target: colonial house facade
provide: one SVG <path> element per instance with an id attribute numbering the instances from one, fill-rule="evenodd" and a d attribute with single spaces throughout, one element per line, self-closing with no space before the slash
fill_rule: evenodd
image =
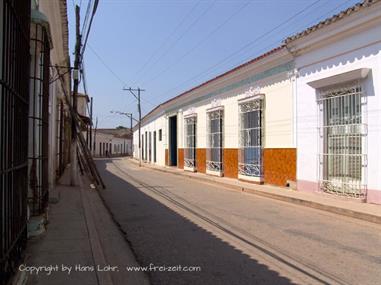
<path id="1" fill-rule="evenodd" d="M 163 166 L 176 166 L 185 170 L 202 172 L 207 174 L 240 179 L 257 183 L 268 183 L 285 186 L 296 179 L 296 151 L 295 147 L 293 87 L 295 83 L 292 76 L 293 66 L 292 57 L 284 45 L 269 52 L 192 89 L 160 105 L 143 119 L 140 139 L 142 143 L 141 155 L 143 160 Z M 134 133 L 134 156 L 139 158 L 138 129 Z"/>
<path id="2" fill-rule="evenodd" d="M 65 96 L 70 96 L 70 66 L 68 48 L 68 32 L 66 6 L 66 1 L 54 1 L 42 0 L 32 2 L 30 34 L 30 53 L 31 57 L 30 66 L 29 124 L 28 157 L 29 193 L 29 211 L 32 216 L 43 214 L 47 205 L 50 190 L 55 186 L 56 180 L 60 175 L 69 159 L 69 125 L 70 121 L 67 111 Z"/>
<path id="3" fill-rule="evenodd" d="M 365 202 L 381 204 L 381 181 L 379 177 L 381 154 L 379 146 L 381 142 L 381 88 L 380 84 L 381 68 L 381 3 L 377 0 L 366 0 L 300 33 L 286 39 L 281 46 L 169 100 L 159 105 L 142 119 L 140 138 L 138 129 L 135 125 L 133 138 L 134 148 L 133 156 L 145 162 L 213 175 L 235 178 L 256 183 L 265 183 L 282 186 L 296 185 L 298 191 L 306 191 L 344 196 Z"/>
<path id="4" fill-rule="evenodd" d="M 295 60 L 295 69 L 297 73 L 296 100 L 297 108 L 297 188 L 301 191 L 324 192 L 342 196 L 355 198 L 372 203 L 381 204 L 381 153 L 380 149 L 381 135 L 381 1 L 366 1 L 348 9 L 285 41 Z"/>
<path id="5" fill-rule="evenodd" d="M 65 94 L 70 97 L 70 66 L 68 48 L 68 29 L 66 8 L 66 0 L 34 0 L 30 1 L 0 0 L 0 149 L 0 186 L 1 190 L 0 209 L 0 284 L 7 284 L 13 273 L 17 271 L 17 266 L 22 260 L 28 237 L 41 230 L 46 222 L 49 193 L 68 161 L 70 130 Z"/>
<path id="6" fill-rule="evenodd" d="M 123 156 L 128 156 L 132 154 L 132 140 L 131 133 L 130 129 L 94 129 L 94 135 L 93 142 L 94 140 L 93 148 L 92 152 L 94 157 L 100 157 Z"/>

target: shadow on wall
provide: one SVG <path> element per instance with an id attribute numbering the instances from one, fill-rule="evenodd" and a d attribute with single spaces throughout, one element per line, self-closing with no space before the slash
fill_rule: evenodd
<path id="1" fill-rule="evenodd" d="M 108 188 L 101 193 L 113 215 L 120 225 L 133 249 L 140 265 L 145 266 L 151 264 L 173 266 L 177 265 L 188 266 L 201 266 L 201 272 L 149 272 L 150 279 L 153 284 L 292 284 L 291 280 L 281 276 L 276 272 L 230 245 L 186 218 L 180 215 L 146 194 L 136 187 L 106 169 L 106 165 L 111 163 L 111 160 L 97 160 L 97 166 Z M 237 234 L 231 233 L 231 235 L 239 238 Z M 159 190 L 161 186 L 153 186 Z M 193 215 L 200 215 L 198 212 Z"/>

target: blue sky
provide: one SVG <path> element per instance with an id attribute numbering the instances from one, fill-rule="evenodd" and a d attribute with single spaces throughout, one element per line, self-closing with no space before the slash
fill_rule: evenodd
<path id="1" fill-rule="evenodd" d="M 129 120 L 121 116 L 110 114 L 111 110 L 131 112 L 137 117 L 137 108 L 136 101 L 130 93 L 121 89 L 125 87 L 140 87 L 146 90 L 142 95 L 142 109 L 143 115 L 160 103 L 263 53 L 280 44 L 284 38 L 344 9 L 358 2 L 358 0 L 200 0 L 101 0 L 94 20 L 85 54 L 85 66 L 87 91 L 94 99 L 94 121 L 98 116 L 98 127 L 115 127 L 119 125 L 129 126 Z M 81 21 L 85 16 L 86 8 L 89 0 L 68 0 L 69 27 L 70 39 L 70 55 L 73 61 L 75 28 L 74 5 L 78 4 L 81 8 Z"/>

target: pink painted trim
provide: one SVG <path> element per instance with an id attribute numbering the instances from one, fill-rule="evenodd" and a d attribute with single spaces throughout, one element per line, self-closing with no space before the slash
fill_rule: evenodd
<path id="1" fill-rule="evenodd" d="M 368 189 L 367 192 L 367 197 L 366 201 L 367 203 L 380 204 L 381 206 L 381 190 L 374 190 Z"/>
<path id="2" fill-rule="evenodd" d="M 319 192 L 319 186 L 317 182 L 308 181 L 302 180 L 297 180 L 297 190 L 302 192 L 306 192 L 313 193 Z"/>
<path id="3" fill-rule="evenodd" d="M 297 183 L 297 190 L 301 192 L 316 193 L 321 193 L 323 192 L 319 191 L 319 186 L 317 182 L 308 181 L 302 180 L 298 180 Z M 366 203 L 380 204 L 381 206 L 381 190 L 375 190 L 369 189 L 368 188 L 367 193 Z M 333 194 L 332 197 L 336 197 Z M 340 199 L 340 196 L 336 198 Z"/>

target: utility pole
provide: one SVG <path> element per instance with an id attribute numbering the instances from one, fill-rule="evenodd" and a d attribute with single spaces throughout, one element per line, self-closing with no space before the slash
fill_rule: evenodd
<path id="1" fill-rule="evenodd" d="M 93 120 L 93 97 L 91 97 L 90 102 L 90 136 L 89 140 L 90 146 L 89 145 L 91 155 L 93 155 L 93 151 L 92 136 Z"/>
<path id="2" fill-rule="evenodd" d="M 130 118 L 130 132 L 132 136 L 133 119 L 132 114 L 133 113 L 129 113 L 128 115 Z"/>
<path id="3" fill-rule="evenodd" d="M 132 135 L 133 120 L 137 122 L 138 124 L 139 122 L 139 120 L 135 119 L 132 114 L 133 113 L 129 113 L 118 111 L 110 111 L 110 113 L 116 113 L 114 114 L 124 115 L 130 118 L 130 131 Z"/>
<path id="4" fill-rule="evenodd" d="M 137 100 L 139 117 L 138 126 L 139 144 L 139 165 L 141 168 L 141 160 L 142 160 L 141 156 L 142 156 L 141 150 L 142 148 L 141 143 L 142 145 L 141 138 L 141 101 L 141 97 L 140 93 L 146 90 L 142 89 L 139 87 L 136 89 L 134 89 L 130 87 L 131 88 L 123 88 L 123 90 L 125 90 L 130 91 L 130 92 Z M 137 96 L 135 93 L 133 92 L 137 92 Z"/>
<path id="5" fill-rule="evenodd" d="M 110 113 L 116 113 L 114 114 L 124 115 L 130 118 L 130 127 L 131 141 L 132 143 L 133 135 L 132 129 L 133 125 L 133 120 L 137 122 L 138 124 L 139 122 L 139 120 L 135 119 L 132 114 L 132 113 L 123 112 L 119 111 L 110 111 Z"/>
<path id="6" fill-rule="evenodd" d="M 77 4 L 75 8 L 76 18 L 76 36 L 75 55 L 73 75 L 74 82 L 73 85 L 72 103 L 75 117 L 72 117 L 72 137 L 71 160 L 71 180 L 70 184 L 73 186 L 77 184 L 77 131 L 75 122 L 77 114 L 77 97 L 79 82 L 79 75 L 80 59 L 81 45 L 80 22 L 80 9 Z"/>
<path id="7" fill-rule="evenodd" d="M 94 133 L 94 155 L 96 155 L 96 137 L 97 129 L 98 121 L 98 117 L 96 117 L 96 121 Z M 99 150 L 100 152 L 100 149 Z"/>

